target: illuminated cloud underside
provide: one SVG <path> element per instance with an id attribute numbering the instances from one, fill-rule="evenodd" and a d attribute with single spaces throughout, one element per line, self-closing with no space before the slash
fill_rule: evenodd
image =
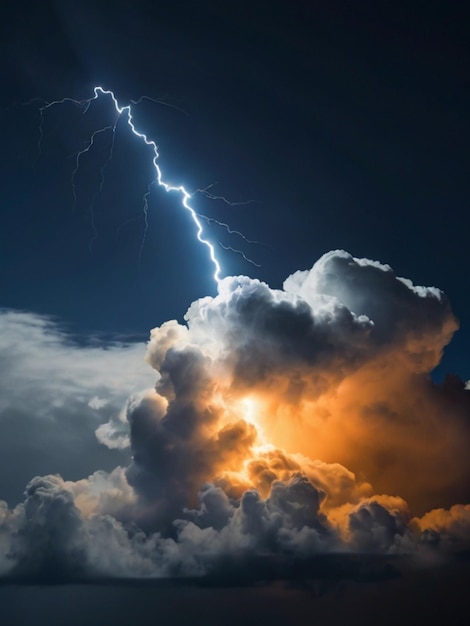
<path id="1" fill-rule="evenodd" d="M 288 556 L 293 559 L 334 552 L 430 555 L 468 549 L 470 541 L 469 468 L 468 463 L 470 411 L 469 391 L 456 379 L 437 386 L 429 378 L 458 325 L 445 296 L 438 289 L 415 286 L 409 281 L 395 276 L 390 267 L 336 250 L 325 255 L 308 271 L 295 273 L 285 281 L 283 290 L 273 290 L 260 281 L 241 276 L 220 280 L 217 296 L 199 299 L 187 310 L 185 326 L 171 320 L 151 332 L 146 359 L 157 372 L 156 389 L 131 394 L 122 412 L 115 411 L 96 431 L 98 439 L 109 448 L 132 452 L 132 462 L 109 473 L 98 470 L 87 478 L 73 482 L 52 475 L 34 478 L 26 488 L 25 501 L 13 509 L 0 504 L 0 566 L 4 574 L 39 576 L 160 576 L 203 575 L 212 571 L 222 556 L 248 560 L 255 556 Z M 114 390 L 104 381 L 100 398 L 90 382 L 90 403 L 96 412 L 113 400 Z M 73 364 L 81 348 L 67 346 Z"/>

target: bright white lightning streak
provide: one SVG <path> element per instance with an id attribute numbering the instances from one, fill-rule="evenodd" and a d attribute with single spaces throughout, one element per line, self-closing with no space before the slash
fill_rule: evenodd
<path id="1" fill-rule="evenodd" d="M 131 105 L 121 106 L 118 101 L 113 91 L 107 90 L 100 86 L 94 87 L 94 97 L 84 102 L 73 101 L 77 104 L 86 105 L 87 109 L 92 101 L 98 99 L 100 95 L 106 95 L 110 96 L 113 102 L 116 112 L 120 117 L 124 112 L 127 116 L 127 123 L 134 135 L 144 141 L 144 143 L 152 148 L 154 155 L 152 161 L 156 172 L 158 185 L 164 188 L 166 192 L 179 192 L 182 197 L 181 203 L 191 216 L 192 220 L 196 227 L 196 235 L 199 242 L 206 246 L 209 252 L 210 259 L 214 267 L 213 277 L 217 284 L 220 282 L 221 267 L 216 257 L 214 246 L 210 241 L 204 238 L 204 230 L 198 215 L 189 203 L 191 195 L 183 185 L 172 185 L 164 181 L 160 167 L 158 163 L 159 154 L 157 144 L 146 136 L 146 134 L 139 131 L 134 124 Z M 63 102 L 71 99 L 64 99 Z"/>
<path id="2" fill-rule="evenodd" d="M 154 153 L 153 163 L 157 176 L 157 183 L 168 192 L 176 191 L 181 194 L 183 207 L 188 211 L 197 229 L 196 235 L 198 240 L 208 248 L 211 261 L 214 267 L 213 277 L 216 283 L 220 282 L 221 267 L 215 255 L 215 249 L 211 242 L 203 237 L 203 228 L 198 216 L 189 203 L 191 195 L 182 185 L 175 186 L 163 181 L 162 173 L 158 163 L 159 154 L 157 144 L 136 128 L 133 119 L 131 105 L 121 106 L 112 90 L 107 90 L 97 85 L 94 89 L 94 97 L 84 100 L 78 100 L 68 97 L 44 104 L 39 110 L 40 114 L 38 149 L 38 155 L 36 161 L 40 158 L 43 135 L 44 111 L 53 106 L 70 102 L 77 106 L 83 107 L 83 114 L 87 112 L 92 101 L 98 99 L 100 95 L 107 95 L 111 97 L 117 114 L 121 116 L 124 111 L 127 115 L 127 123 L 134 135 L 143 140 L 145 144 L 151 147 Z M 114 133 L 117 121 L 112 125 L 94 132 L 86 147 L 76 155 L 76 166 L 72 175 L 72 190 L 74 198 L 74 208 L 77 200 L 74 180 L 79 166 L 80 157 L 92 147 L 96 135 L 112 128 Z M 148 199 L 150 188 L 144 196 L 144 212 L 145 226 L 147 226 Z M 91 215 L 93 235 L 90 244 L 96 239 L 97 233 L 94 221 L 93 206 L 91 207 Z M 145 235 L 141 244 L 139 257 L 141 256 Z M 139 104 L 144 98 L 135 101 L 130 101 L 134 104 Z M 151 98 L 145 98 L 157 102 L 162 102 Z"/>

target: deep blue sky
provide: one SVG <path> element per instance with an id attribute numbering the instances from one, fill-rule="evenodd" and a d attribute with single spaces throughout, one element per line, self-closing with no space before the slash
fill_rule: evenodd
<path id="1" fill-rule="evenodd" d="M 118 129 L 115 158 L 107 169 L 104 187 L 95 204 L 98 235 L 91 254 L 89 199 L 99 183 L 96 166 L 105 159 L 104 143 L 77 175 L 78 203 L 73 213 L 70 181 L 75 155 L 92 130 L 111 121 L 111 107 L 94 107 L 86 116 L 69 104 L 46 112 L 41 156 L 37 162 L 38 104 L 17 105 L 38 96 L 47 100 L 90 97 L 95 83 L 114 90 L 124 104 L 143 95 L 165 99 L 188 113 L 147 102 L 136 109 L 137 124 L 159 143 L 162 168 L 167 177 L 193 190 L 218 181 L 215 191 L 233 200 L 255 199 L 252 205 L 231 207 L 196 195 L 194 205 L 199 212 L 216 217 L 266 245 L 249 245 L 213 228 L 206 233 L 212 238 L 240 248 L 262 265 L 258 268 L 219 248 L 224 274 L 245 273 L 279 287 L 288 273 L 310 267 L 321 254 L 336 248 L 384 262 L 415 283 L 440 287 L 447 293 L 462 326 L 447 354 L 443 370 L 470 378 L 467 350 L 470 338 L 470 312 L 468 227 L 470 111 L 468 21 L 464 2 L 311 2 L 296 0 L 282 3 L 240 2 L 60 2 L 17 2 L 2 16 L 2 141 L 0 257 L 0 305 L 56 315 L 76 334 L 90 332 L 145 338 L 150 328 L 172 317 L 181 319 L 192 299 L 215 292 L 206 249 L 195 242 L 193 226 L 176 199 L 155 190 L 150 197 L 149 230 L 140 264 L 138 258 L 143 222 L 141 218 L 118 231 L 123 222 L 140 215 L 142 195 L 152 174 L 149 153 L 128 134 L 123 123 Z"/>

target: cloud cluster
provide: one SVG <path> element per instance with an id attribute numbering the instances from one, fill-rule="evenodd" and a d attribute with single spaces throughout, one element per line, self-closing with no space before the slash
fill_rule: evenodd
<path id="1" fill-rule="evenodd" d="M 100 468 L 110 470 L 118 464 L 127 462 L 128 455 L 112 452 L 97 441 L 95 431 L 102 424 L 106 435 L 106 423 L 112 416 L 119 425 L 119 416 L 129 394 L 140 389 L 153 387 L 154 378 L 143 360 L 144 344 L 117 343 L 104 345 L 97 340 L 85 346 L 73 341 L 51 318 L 23 312 L 0 310 L 0 496 L 11 504 L 18 502 L 22 497 L 25 485 L 35 474 L 60 473 L 70 478 L 78 479 Z M 117 431 L 114 427 L 113 439 L 118 441 Z"/>
<path id="2" fill-rule="evenodd" d="M 463 382 L 450 378 L 442 385 L 433 384 L 429 375 L 458 326 L 445 296 L 438 289 L 415 286 L 410 281 L 396 276 L 390 267 L 336 250 L 323 256 L 309 271 L 297 272 L 285 281 L 283 290 L 273 290 L 260 281 L 240 276 L 222 280 L 218 295 L 193 302 L 182 325 L 172 320 L 151 331 L 146 360 L 157 372 L 155 389 L 138 391 L 138 383 L 146 381 L 139 367 L 129 373 L 135 348 L 117 345 L 109 351 L 67 346 L 63 336 L 40 321 L 37 343 L 45 354 L 59 355 L 65 362 L 80 355 L 68 369 L 59 366 L 40 408 L 51 411 L 50 395 L 61 398 L 65 413 L 78 394 L 87 399 L 88 409 L 96 412 L 113 405 L 107 420 L 94 425 L 98 440 L 116 454 L 133 456 L 110 472 L 100 467 L 87 478 L 68 482 L 55 475 L 34 478 L 27 486 L 25 500 L 14 508 L 0 506 L 0 566 L 12 575 L 83 576 L 95 575 L 144 576 L 202 575 L 215 570 L 225 558 L 242 560 L 246 564 L 255 557 L 303 560 L 319 554 L 406 554 L 429 550 L 460 550 L 469 544 L 468 506 L 454 504 L 470 500 L 470 469 L 466 460 L 470 444 L 470 395 Z M 122 410 L 122 390 L 110 389 L 119 364 L 131 394 Z M 15 379 L 34 381 L 35 370 L 16 357 Z M 93 377 L 79 369 L 80 359 L 97 364 Z"/>

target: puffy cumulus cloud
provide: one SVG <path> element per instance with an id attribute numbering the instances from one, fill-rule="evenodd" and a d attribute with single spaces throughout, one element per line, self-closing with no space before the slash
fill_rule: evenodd
<path id="1" fill-rule="evenodd" d="M 77 487 L 58 476 L 35 477 L 26 487 L 24 502 L 11 511 L 2 505 L 3 526 L 8 525 L 8 544 L 3 552 L 3 572 L 13 577 L 41 578 L 50 581 L 89 576 L 190 576 L 204 574 L 216 570 L 221 558 L 243 558 L 247 563 L 256 556 L 276 555 L 283 556 L 301 555 L 306 558 L 320 551 L 330 550 L 338 541 L 336 533 L 319 509 L 324 494 L 298 473 L 288 481 L 274 481 L 269 497 L 263 499 L 256 490 L 246 490 L 238 502 L 230 500 L 222 489 L 209 484 L 203 486 L 199 495 L 197 508 L 181 511 L 182 517 L 173 521 L 172 533 L 144 532 L 133 522 L 120 520 L 106 512 L 109 508 L 103 502 L 90 513 L 76 497 Z M 112 491 L 112 482 L 100 485 L 103 491 Z M 93 491 L 93 483 L 86 490 Z"/>
<path id="2" fill-rule="evenodd" d="M 33 576 L 39 573 L 47 578 L 59 577 L 70 575 L 81 575 L 85 565 L 85 554 L 82 547 L 83 541 L 80 513 L 74 504 L 73 495 L 64 488 L 60 478 L 53 476 L 35 477 L 28 485 L 25 492 L 26 499 L 16 512 L 17 519 L 8 556 L 15 564 L 15 573 Z"/>
<path id="3" fill-rule="evenodd" d="M 8 507 L 7 503 L 0 500 L 0 576 L 6 574 L 12 568 L 12 563 L 9 557 L 10 547 L 14 527 L 15 517 L 14 513 Z"/>
<path id="4" fill-rule="evenodd" d="M 287 292 L 299 295 L 315 307 L 319 294 L 333 298 L 339 301 L 358 316 L 366 316 L 373 321 L 372 342 L 381 345 L 400 345 L 400 359 L 413 371 L 428 372 L 437 365 L 442 355 L 443 348 L 450 340 L 458 325 L 445 295 L 434 287 L 415 286 L 410 280 L 397 277 L 390 266 L 366 259 L 355 258 L 343 251 L 336 251 L 325 254 L 309 271 L 296 272 L 285 281 L 284 287 Z"/>
<path id="5" fill-rule="evenodd" d="M 412 539 L 406 524 L 407 520 L 402 509 L 387 505 L 389 500 L 387 497 L 383 503 L 378 499 L 370 499 L 362 502 L 349 513 L 348 520 L 348 546 L 354 550 L 358 550 L 368 553 L 382 553 L 409 552 L 412 547 Z"/>
<path id="6" fill-rule="evenodd" d="M 470 504 L 464 505 L 453 505 L 449 510 L 441 509 L 435 509 L 427 513 L 421 518 L 416 518 L 412 520 L 412 524 L 415 530 L 421 533 L 421 540 L 432 545 L 438 544 L 447 551 L 456 552 L 470 549 Z"/>
<path id="7" fill-rule="evenodd" d="M 288 401 L 295 401 L 303 393 L 315 397 L 339 380 L 365 358 L 372 323 L 364 316 L 357 316 L 339 301 L 328 297 L 319 297 L 315 308 L 302 298 L 284 291 L 272 290 L 264 283 L 244 277 L 224 279 L 219 286 L 219 295 L 215 298 L 204 298 L 194 303 L 185 315 L 189 330 L 186 341 L 201 347 L 207 356 L 217 363 L 217 367 L 235 389 L 248 391 L 251 387 L 262 386 L 267 390 L 274 389 Z M 159 330 L 152 335 L 148 353 L 150 363 L 159 370 L 159 363 L 155 356 L 159 342 Z M 174 347 L 181 346 L 181 339 Z M 173 348 L 165 354 L 172 354 Z"/>
<path id="8" fill-rule="evenodd" d="M 383 492 L 402 493 L 419 512 L 435 504 L 447 506 L 469 497 L 470 471 L 465 459 L 470 440 L 469 425 L 469 394 L 462 384 L 434 385 L 429 376 L 458 325 L 445 295 L 437 288 L 416 286 L 410 281 L 396 276 L 389 266 L 365 259 L 357 259 L 342 250 L 325 254 L 309 271 L 297 272 L 285 281 L 283 291 L 270 289 L 266 284 L 245 277 L 227 278 L 220 283 L 218 297 L 198 300 L 188 309 L 185 326 L 172 321 L 152 331 L 147 360 L 162 374 L 156 390 L 172 404 L 174 397 L 181 398 L 183 393 L 209 401 L 211 415 L 218 411 L 216 397 L 223 398 L 222 412 L 226 414 L 238 399 L 247 398 L 255 405 L 256 422 L 268 441 L 292 454 L 299 453 L 331 463 L 339 462 Z"/>
<path id="9" fill-rule="evenodd" d="M 256 438 L 256 431 L 253 425 L 239 419 L 234 422 L 221 424 L 221 408 L 211 404 L 205 388 L 207 383 L 206 377 L 199 372 L 196 375 L 203 390 L 191 378 L 188 366 L 188 385 L 193 392 L 186 397 L 186 383 L 181 386 L 182 397 L 176 396 L 170 403 L 157 393 L 148 395 L 135 405 L 129 405 L 128 419 L 130 423 L 133 460 L 127 471 L 127 479 L 144 501 L 148 524 L 170 522 L 181 508 L 194 501 L 199 487 L 223 470 L 237 469 L 249 453 Z M 191 350 L 191 366 L 193 357 Z"/>
<path id="10" fill-rule="evenodd" d="M 0 495 L 12 504 L 20 499 L 25 485 L 34 474 L 60 472 L 76 479 L 99 468 L 111 469 L 118 463 L 127 463 L 128 455 L 113 453 L 96 440 L 95 429 L 112 418 L 115 424 L 119 423 L 119 414 L 130 392 L 153 386 L 154 378 L 144 360 L 145 344 L 106 344 L 97 341 L 85 346 L 71 340 L 55 321 L 49 318 L 29 313 L 0 309 L 0 426 L 2 434 L 0 438 Z M 124 445 L 128 440 L 128 426 L 122 423 L 121 442 L 117 437 L 115 428 L 112 434 L 113 438 Z"/>
<path id="11" fill-rule="evenodd" d="M 77 504 L 71 484 L 64 482 L 60 476 L 49 475 L 35 478 L 28 484 L 25 492 L 26 500 L 12 511 L 8 511 L 9 539 L 3 560 L 4 572 L 15 578 L 33 578 L 38 577 L 47 582 L 87 576 L 112 575 L 136 575 L 155 574 L 157 570 L 145 553 L 151 542 L 142 541 L 142 533 L 130 535 L 118 521 L 110 515 L 102 514 L 86 516 Z M 91 481 L 89 490 L 94 489 Z"/>
<path id="12" fill-rule="evenodd" d="M 82 480 L 65 480 L 55 475 L 32 479 L 27 488 L 25 501 L 13 509 L 0 506 L 0 565 L 19 575 L 41 571 L 65 575 L 170 576 L 207 574 L 236 561 L 248 571 L 256 558 L 273 558 L 298 563 L 322 553 L 409 554 L 451 546 L 465 547 L 469 535 L 467 506 L 451 506 L 469 500 L 470 395 L 463 382 L 451 377 L 438 386 L 428 376 L 458 326 L 446 298 L 438 289 L 421 287 L 395 275 L 390 267 L 338 251 L 326 254 L 308 271 L 294 273 L 285 282 L 283 290 L 273 290 L 260 281 L 235 276 L 220 281 L 218 296 L 203 298 L 191 305 L 182 324 L 172 320 L 151 331 L 146 358 L 157 373 L 153 390 L 134 390 L 120 411 L 105 379 L 84 380 L 77 369 L 70 381 L 61 373 L 57 392 L 65 401 L 80 389 L 89 411 L 110 411 L 97 427 L 98 441 L 133 458 L 110 472 L 101 467 Z M 120 346 L 113 356 L 125 355 L 122 377 L 132 365 L 132 348 Z M 63 337 L 52 335 L 53 350 L 66 357 Z"/>

